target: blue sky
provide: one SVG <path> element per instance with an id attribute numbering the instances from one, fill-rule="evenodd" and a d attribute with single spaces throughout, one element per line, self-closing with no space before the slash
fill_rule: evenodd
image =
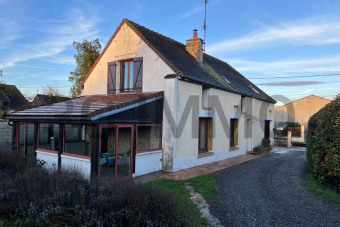
<path id="1" fill-rule="evenodd" d="M 206 52 L 227 62 L 270 95 L 283 95 L 292 100 L 313 94 L 331 98 L 340 92 L 340 3 L 336 0 L 278 0 L 274 1 L 234 0 L 209 0 L 207 10 L 207 27 Z M 0 0 L 0 66 L 3 70 L 3 80 L 7 83 L 17 85 L 26 96 L 33 96 L 47 85 L 57 87 L 67 96 L 71 84 L 68 80 L 69 74 L 75 67 L 73 41 L 91 40 L 98 37 L 103 48 L 124 17 L 183 43 L 192 36 L 192 30 L 197 27 L 199 36 L 203 38 L 204 0 L 179 1 L 175 0 L 138 0 L 124 1 L 108 0 L 104 1 L 68 0 L 49 1 L 17 0 Z"/>

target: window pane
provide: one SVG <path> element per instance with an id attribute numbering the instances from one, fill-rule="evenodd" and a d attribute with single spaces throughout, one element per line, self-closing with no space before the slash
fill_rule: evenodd
<path id="1" fill-rule="evenodd" d="M 115 160 L 116 140 L 116 128 L 104 128 L 102 129 L 101 140 L 101 144 L 100 165 L 100 177 L 114 177 L 115 175 L 115 165 L 116 161 Z"/>
<path id="2" fill-rule="evenodd" d="M 161 126 L 138 126 L 138 132 L 137 138 L 138 142 L 137 147 L 137 151 L 149 150 L 152 149 L 161 149 Z"/>
<path id="3" fill-rule="evenodd" d="M 18 131 L 19 129 L 18 145 L 18 154 L 22 157 L 26 156 L 25 155 L 24 152 L 24 148 L 25 132 L 25 125 L 23 124 L 19 124 L 19 128 Z"/>
<path id="4" fill-rule="evenodd" d="M 39 148 L 45 149 L 47 150 L 58 151 L 59 129 L 59 124 L 49 124 L 43 123 L 39 125 Z"/>
<path id="5" fill-rule="evenodd" d="M 34 125 L 32 124 L 27 124 L 27 130 L 26 134 L 27 140 L 26 147 L 27 145 L 27 152 L 26 157 L 34 157 L 34 151 L 35 153 L 34 148 Z"/>
<path id="6" fill-rule="evenodd" d="M 87 156 L 91 156 L 91 140 L 92 130 L 91 126 L 83 125 L 74 125 L 69 124 L 65 125 L 65 143 L 64 152 L 73 154 Z"/>
<path id="7" fill-rule="evenodd" d="M 131 158 L 131 132 L 132 128 L 119 128 L 118 131 L 118 145 L 117 166 L 117 178 L 120 178 L 130 176 Z"/>
<path id="8" fill-rule="evenodd" d="M 133 61 L 129 62 L 130 69 L 129 74 L 129 90 L 133 90 L 134 85 L 133 84 L 133 62 L 131 62 Z"/>
<path id="9" fill-rule="evenodd" d="M 205 150 L 206 148 L 206 132 L 207 134 L 206 129 L 206 120 L 204 119 L 203 118 L 200 122 L 200 148 L 201 150 Z"/>
<path id="10" fill-rule="evenodd" d="M 124 62 L 123 64 L 122 62 L 122 88 L 124 91 L 127 90 L 128 86 L 128 62 Z"/>

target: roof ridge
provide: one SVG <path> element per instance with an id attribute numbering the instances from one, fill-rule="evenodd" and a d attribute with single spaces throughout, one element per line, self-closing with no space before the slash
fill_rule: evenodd
<path id="1" fill-rule="evenodd" d="M 168 39 L 170 39 L 172 41 L 177 43 L 178 44 L 183 46 L 184 48 L 185 46 L 185 44 L 178 41 L 172 38 L 162 34 L 146 27 L 137 23 L 126 18 L 122 19 L 128 22 L 139 26 L 145 29 L 154 32 L 152 33 L 156 33 L 156 34 Z"/>
<path id="2" fill-rule="evenodd" d="M 170 68 L 174 70 L 174 71 L 178 76 L 182 76 L 182 74 L 178 68 L 167 58 L 153 45 L 152 44 L 139 30 L 138 32 L 138 28 L 135 27 L 136 25 L 139 26 L 144 29 L 152 32 L 165 38 L 177 43 L 177 44 L 185 46 L 185 45 L 179 42 L 161 34 L 154 31 L 143 26 L 139 24 L 134 22 L 127 19 L 123 19 L 123 21 L 127 23 L 136 33 L 138 35 L 139 35 L 142 40 L 159 56 Z"/>

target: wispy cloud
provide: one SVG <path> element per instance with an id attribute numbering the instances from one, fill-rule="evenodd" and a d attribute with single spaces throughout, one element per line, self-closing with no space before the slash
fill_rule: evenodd
<path id="1" fill-rule="evenodd" d="M 204 9 L 204 7 L 202 6 L 198 6 L 186 12 L 179 17 L 179 19 L 183 19 L 191 16 L 203 11 Z"/>
<path id="2" fill-rule="evenodd" d="M 323 58 L 309 59 L 297 60 L 293 60 L 269 61 L 264 62 L 258 61 L 253 61 L 233 59 L 229 59 L 226 61 L 232 65 L 232 66 L 236 68 L 241 72 L 257 72 L 262 74 L 275 75 L 280 75 L 290 73 L 306 72 L 316 74 L 314 73 L 335 72 L 340 72 L 340 56 L 332 56 L 334 57 Z"/>
<path id="3" fill-rule="evenodd" d="M 18 39 L 23 36 L 20 33 L 20 26 L 14 21 L 8 21 L 0 18 L 0 32 L 1 36 L 0 41 L 0 49 L 5 49 L 10 42 Z"/>
<path id="4" fill-rule="evenodd" d="M 327 82 L 317 81 L 283 81 L 279 82 L 275 82 L 261 83 L 260 83 L 256 85 L 269 86 L 303 86 L 310 85 L 323 84 Z"/>
<path id="5" fill-rule="evenodd" d="M 299 93 L 304 94 L 308 94 L 313 92 L 314 91 L 316 90 L 314 89 L 306 89 L 308 90 L 304 90 Z"/>
<path id="6" fill-rule="evenodd" d="M 53 80 L 60 81 L 61 80 L 68 81 L 68 77 L 62 76 L 49 76 L 50 80 L 53 81 Z"/>
<path id="7" fill-rule="evenodd" d="M 193 8 L 192 9 L 185 12 L 177 18 L 179 19 L 179 20 L 187 18 L 203 11 L 204 11 L 205 7 L 204 5 L 204 1 L 203 1 L 199 3 L 201 3 L 201 4 Z M 211 2 L 209 0 L 208 5 L 208 6 L 212 6 L 217 4 L 222 1 L 220 0 L 215 0 Z"/>
<path id="8" fill-rule="evenodd" d="M 74 56 L 69 55 L 65 55 L 59 54 L 60 55 L 51 56 L 46 58 L 45 60 L 48 62 L 55 63 L 55 64 L 70 65 L 76 65 L 75 59 Z"/>
<path id="9" fill-rule="evenodd" d="M 319 17 L 309 19 L 279 24 L 275 26 L 265 26 L 245 36 L 235 39 L 227 39 L 211 45 L 207 45 L 207 52 L 210 53 L 232 52 L 246 50 L 252 50 L 262 48 L 267 48 L 271 46 L 292 45 L 292 46 L 315 45 L 337 44 L 340 43 L 340 22 L 339 18 Z"/>
<path id="10" fill-rule="evenodd" d="M 29 44 L 17 44 L 15 48 L 11 48 L 11 52 L 6 56 L 0 57 L 0 68 L 12 67 L 19 62 L 23 62 L 28 60 L 52 56 L 55 56 L 61 53 L 71 46 L 74 40 L 80 41 L 86 38 L 90 39 L 95 38 L 98 32 L 96 28 L 97 20 L 90 17 L 80 10 L 71 10 L 68 17 L 65 21 L 61 21 L 46 24 L 42 21 L 39 25 L 41 28 L 40 32 L 44 35 L 44 39 L 38 39 Z"/>

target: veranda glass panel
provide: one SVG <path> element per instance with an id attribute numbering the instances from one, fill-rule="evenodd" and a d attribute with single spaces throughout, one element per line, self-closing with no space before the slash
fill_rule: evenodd
<path id="1" fill-rule="evenodd" d="M 84 156 L 91 156 L 91 145 L 92 127 L 87 125 L 76 125 L 68 124 L 66 125 L 65 126 L 65 143 L 64 152 L 67 153 Z"/>
<path id="2" fill-rule="evenodd" d="M 116 128 L 112 127 L 113 128 L 102 128 L 101 135 L 101 143 L 100 164 L 100 177 L 110 177 L 114 178 L 115 176 L 115 168 L 116 160 L 115 162 L 116 150 Z"/>
<path id="3" fill-rule="evenodd" d="M 137 151 L 143 151 L 157 149 L 161 149 L 161 126 L 159 125 L 154 125 L 152 126 L 138 126 L 137 139 Z"/>
<path id="4" fill-rule="evenodd" d="M 40 124 L 39 125 L 39 148 L 45 149 L 47 150 L 58 151 L 59 131 L 59 124 L 50 124 L 42 123 Z"/>
<path id="5" fill-rule="evenodd" d="M 35 154 L 34 147 L 34 124 L 26 124 L 27 129 L 26 130 L 26 140 L 27 138 L 26 144 L 27 150 L 26 157 L 31 158 L 29 157 L 34 157 L 34 152 Z"/>
<path id="6" fill-rule="evenodd" d="M 19 156 L 24 157 L 25 155 L 25 149 L 24 145 L 25 139 L 25 124 L 19 124 L 18 134 L 19 132 L 18 139 L 18 154 Z"/>
<path id="7" fill-rule="evenodd" d="M 128 127 L 124 128 L 123 127 L 118 129 L 118 136 L 119 134 L 118 141 L 118 150 L 117 171 L 117 178 L 121 178 L 130 176 L 131 166 L 131 134 L 132 128 Z"/>

